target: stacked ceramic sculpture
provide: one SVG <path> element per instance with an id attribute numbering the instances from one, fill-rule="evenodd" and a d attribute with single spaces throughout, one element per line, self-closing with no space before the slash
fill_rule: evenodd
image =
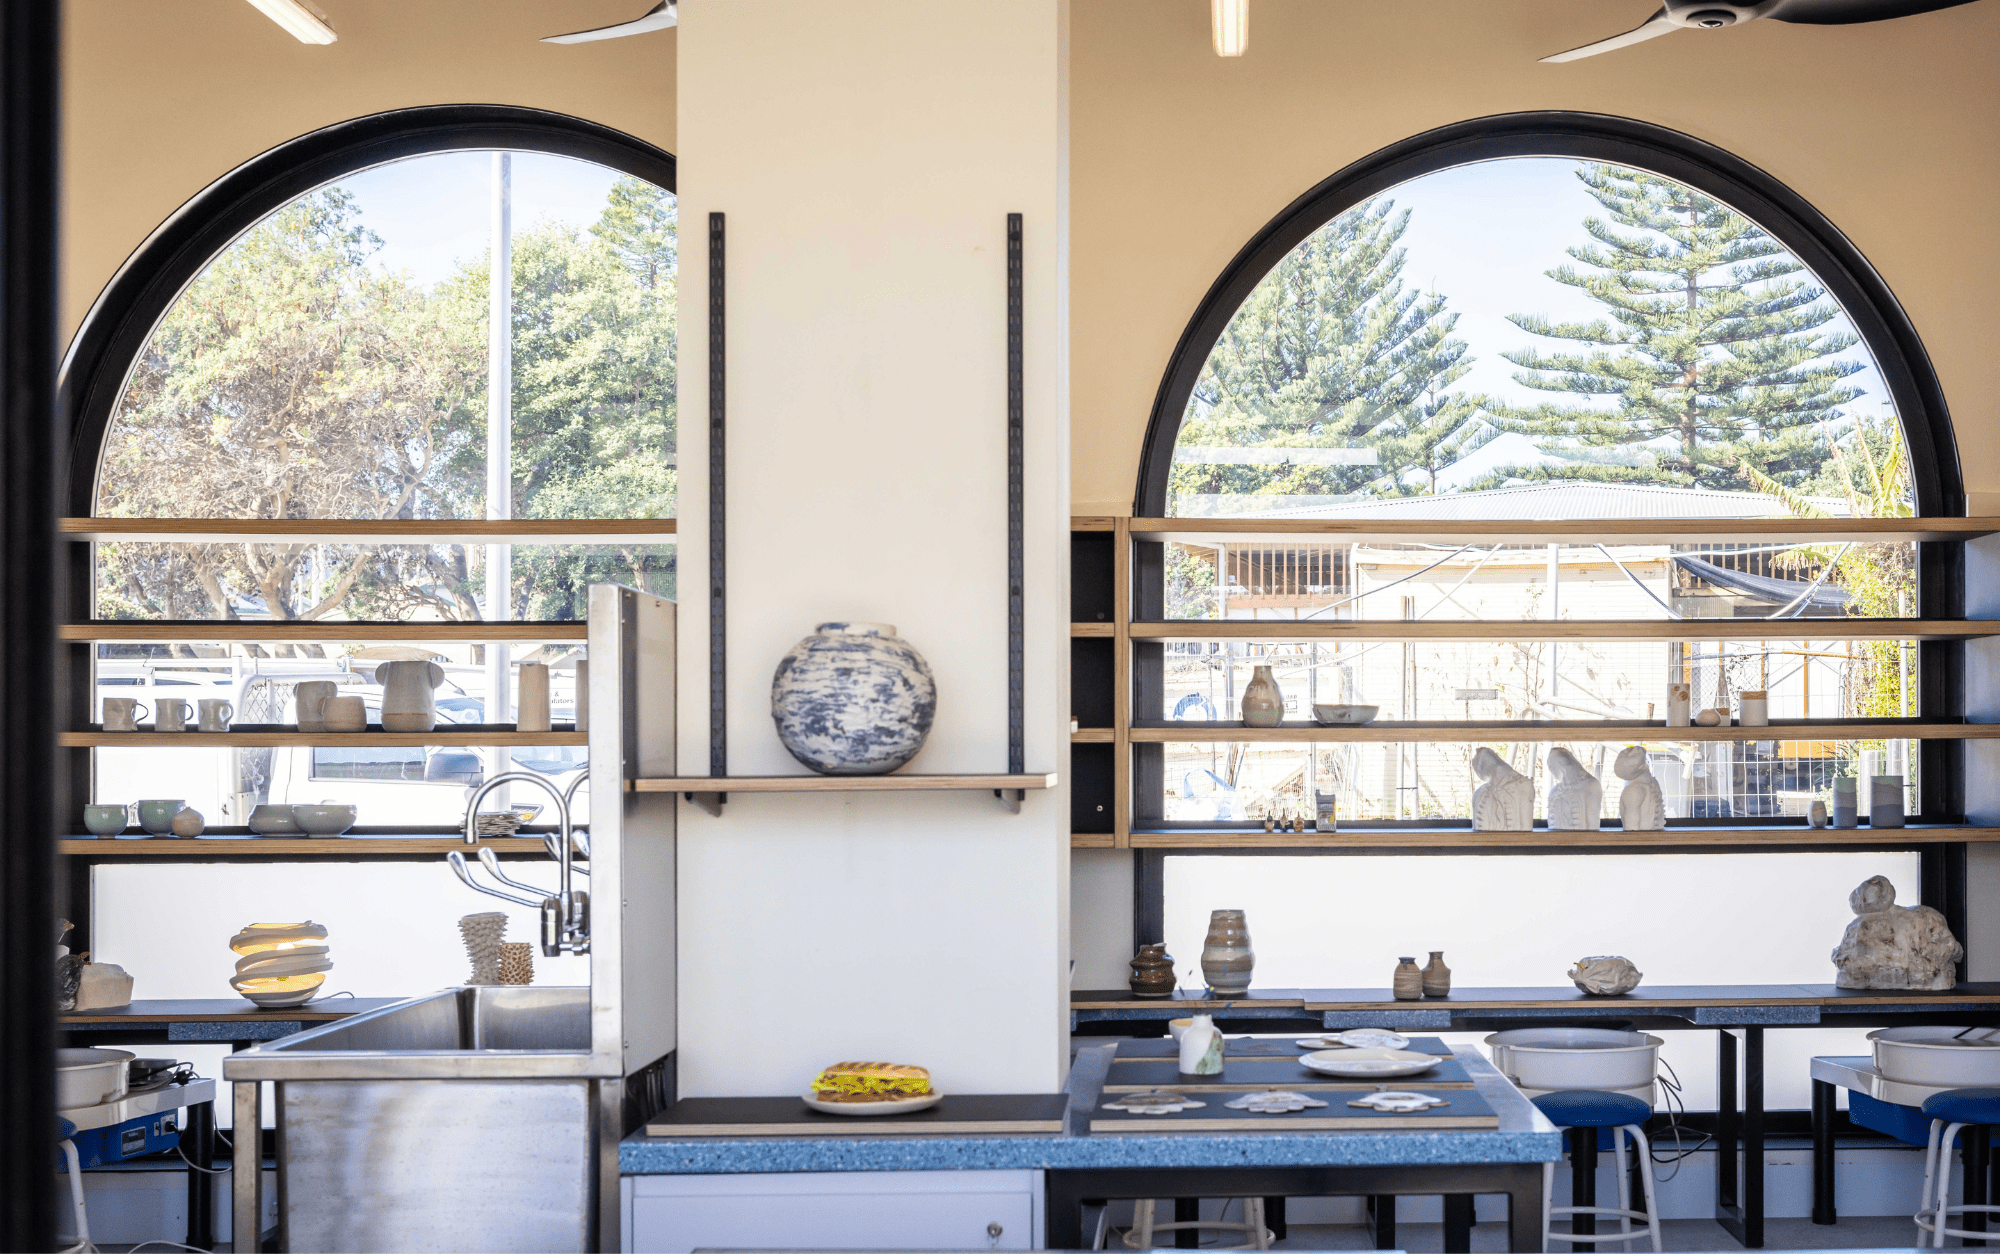
<path id="1" fill-rule="evenodd" d="M 504 942 L 500 947 L 500 956 L 498 964 L 498 983 L 505 985 L 527 985 L 532 983 L 533 975 L 532 945 L 527 942 Z"/>
<path id="2" fill-rule="evenodd" d="M 250 923 L 230 941 L 230 948 L 239 955 L 231 985 L 241 995 L 262 1008 L 293 1006 L 309 1001 L 321 987 L 331 966 L 326 927 L 307 921 L 303 923 Z"/>
<path id="3" fill-rule="evenodd" d="M 908 763 L 921 749 L 935 717 L 937 698 L 933 677 L 925 660 L 886 623 L 827 622 L 789 651 L 776 668 L 771 691 L 772 713 L 779 738 L 791 755 L 815 772 L 832 775 L 869 775 L 889 773 Z"/>
<path id="4" fill-rule="evenodd" d="M 471 974 L 465 982 L 469 985 L 495 985 L 501 983 L 501 961 L 507 916 L 500 912 L 483 912 L 463 916 L 459 921 L 459 926 L 471 964 Z"/>

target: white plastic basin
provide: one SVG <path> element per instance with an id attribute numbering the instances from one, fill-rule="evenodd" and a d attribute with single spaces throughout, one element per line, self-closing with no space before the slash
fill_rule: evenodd
<path id="1" fill-rule="evenodd" d="M 57 1051 L 56 1097 L 58 1109 L 70 1109 L 97 1105 L 123 1098 L 128 1090 L 128 1065 L 136 1055 L 128 1051 L 106 1048 L 62 1048 Z"/>
<path id="2" fill-rule="evenodd" d="M 1661 1038 L 1645 1033 L 1606 1029 L 1552 1027 L 1509 1030 L 1492 1034 L 1484 1038 L 1496 1067 L 1520 1088 L 1551 1091 L 1598 1090 L 1617 1092 L 1651 1087 L 1655 1078 Z"/>
<path id="3" fill-rule="evenodd" d="M 1947 1026 L 1909 1026 L 1878 1029 L 1870 1033 L 1876 1070 L 1887 1079 L 1904 1083 L 1946 1087 L 2000 1086 L 2000 1028 L 1965 1028 Z"/>

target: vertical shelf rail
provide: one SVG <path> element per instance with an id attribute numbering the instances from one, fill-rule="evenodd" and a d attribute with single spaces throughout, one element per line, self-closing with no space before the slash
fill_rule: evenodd
<path id="1" fill-rule="evenodd" d="M 708 333 L 708 518 L 710 776 L 727 777 L 726 652 L 726 532 L 726 332 L 725 309 L 725 215 L 718 211 L 709 213 Z M 725 794 L 696 794 L 697 803 L 719 817 Z"/>
<path id="2" fill-rule="evenodd" d="M 1132 716 L 1132 542 L 1129 516 L 1113 520 L 1113 745 L 1114 848 L 1131 848 L 1131 819 L 1133 807 Z"/>
<path id="3" fill-rule="evenodd" d="M 1024 660 L 1024 347 L 1023 214 L 1009 213 L 1006 219 L 1007 476 L 1008 681 L 1008 774 L 1019 775 L 1025 773 Z M 995 790 L 1009 810 L 1017 814 L 1025 794 L 1022 790 Z"/>

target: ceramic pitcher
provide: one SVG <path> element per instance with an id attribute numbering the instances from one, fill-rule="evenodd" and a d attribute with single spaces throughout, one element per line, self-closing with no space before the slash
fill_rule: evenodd
<path id="1" fill-rule="evenodd" d="M 436 722 L 435 689 L 444 680 L 445 672 L 437 663 L 426 661 L 389 661 L 377 666 L 377 678 L 383 689 L 381 708 L 381 725 L 385 731 L 427 732 L 434 729 Z"/>

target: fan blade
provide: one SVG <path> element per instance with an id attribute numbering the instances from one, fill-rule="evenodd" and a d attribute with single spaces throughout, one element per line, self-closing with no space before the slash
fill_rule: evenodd
<path id="1" fill-rule="evenodd" d="M 544 38 L 541 42 L 556 44 L 573 44 L 625 37 L 674 27 L 677 23 L 677 11 L 673 0 L 663 0 L 639 18 L 608 26 Z"/>
<path id="2" fill-rule="evenodd" d="M 1964 4 L 1971 0 L 1781 0 L 1768 16 L 1790 23 L 1826 25 L 1852 24 L 1887 20 L 1936 11 Z"/>
<path id="3" fill-rule="evenodd" d="M 1639 27 L 1619 35 L 1540 59 L 1545 63 L 1559 63 L 1572 61 L 1627 47 L 1669 33 L 1679 28 L 1669 17 L 1663 7 Z"/>

